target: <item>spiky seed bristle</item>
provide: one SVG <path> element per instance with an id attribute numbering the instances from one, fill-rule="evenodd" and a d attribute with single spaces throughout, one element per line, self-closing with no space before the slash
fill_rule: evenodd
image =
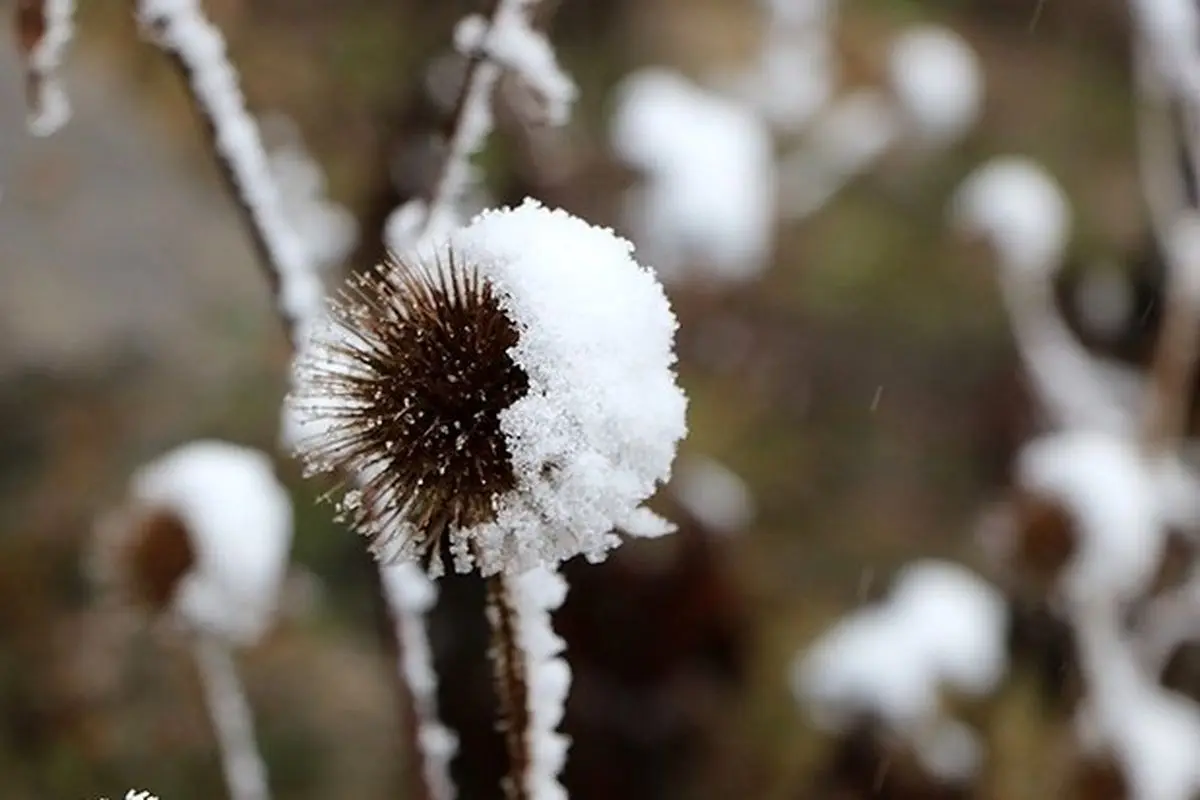
<path id="1" fill-rule="evenodd" d="M 407 549 L 427 562 L 440 555 L 445 531 L 482 524 L 494 518 L 496 497 L 514 487 L 516 481 L 500 420 L 501 413 L 528 392 L 528 377 L 508 353 L 518 340 L 518 330 L 503 310 L 493 287 L 452 252 L 429 263 L 397 261 L 351 279 L 333 310 L 335 322 L 345 334 L 314 367 L 313 386 L 323 397 L 339 399 L 335 407 L 320 411 L 335 423 L 315 448 L 313 462 L 342 471 L 358 472 L 362 495 L 349 495 L 342 505 L 350 523 L 377 542 L 407 528 L 413 537 Z"/>

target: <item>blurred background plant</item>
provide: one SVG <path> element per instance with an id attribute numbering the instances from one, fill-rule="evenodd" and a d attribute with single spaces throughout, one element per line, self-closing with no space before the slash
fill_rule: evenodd
<path id="1" fill-rule="evenodd" d="M 521 85 L 501 82 L 497 133 L 478 160 L 488 176 L 478 205 L 537 197 L 640 239 L 662 271 L 680 320 L 679 347 L 691 429 L 672 484 L 656 505 L 682 525 L 678 537 L 629 543 L 598 568 L 568 565 L 569 599 L 556 618 L 575 674 L 564 728 L 574 739 L 564 780 L 575 798 L 934 797 L 927 769 L 858 727 L 834 736 L 811 720 L 792 693 L 792 662 L 841 616 L 869 600 L 924 608 L 897 570 L 915 558 L 946 558 L 998 579 L 973 533 L 981 510 L 1008 488 L 1011 459 L 1036 419 L 990 262 L 949 234 L 945 212 L 961 180 L 993 154 L 1019 152 L 1045 165 L 1072 200 L 1075 232 L 1056 291 L 1079 339 L 1119 361 L 1147 363 L 1156 331 L 1163 267 L 1147 248 L 1135 148 L 1128 10 L 1121 1 L 891 0 L 544 0 L 539 10 L 581 97 L 565 130 L 528 125 Z M 182 442 L 211 436 L 275 452 L 288 354 L 249 243 L 221 186 L 187 95 L 159 52 L 139 41 L 128 6 L 83 3 L 62 78 L 74 116 L 53 138 L 29 138 L 24 125 L 26 87 L 17 47 L 0 53 L 0 100 L 7 110 L 0 146 L 0 797 L 113 797 L 135 785 L 172 800 L 222 796 L 221 774 L 187 649 L 98 605 L 81 566 L 96 515 L 121 497 L 133 469 Z M 450 48 L 454 22 L 477 7 L 473 2 L 209 0 L 204 7 L 225 34 L 252 112 L 277 120 L 264 129 L 292 219 L 310 238 L 312 260 L 359 270 L 380 260 L 390 212 L 429 183 L 465 64 Z M 291 461 L 276 464 L 294 496 L 295 545 L 276 630 L 240 658 L 276 798 L 422 796 L 381 614 L 378 578 L 360 541 L 339 528 Z M 1076 695 L 1070 629 L 1040 604 L 1008 598 L 1010 668 L 987 699 L 957 702 L 947 719 L 972 726 L 982 756 L 938 791 L 1005 800 L 1046 797 L 1072 785 L 1080 798 L 1115 797 L 1112 781 L 1079 782 L 1068 746 Z M 494 731 L 479 582 L 450 576 L 430 619 L 442 714 L 461 739 L 453 774 L 462 798 L 498 797 L 504 745 Z M 1187 660 L 1173 659 L 1171 680 L 1186 686 Z"/>

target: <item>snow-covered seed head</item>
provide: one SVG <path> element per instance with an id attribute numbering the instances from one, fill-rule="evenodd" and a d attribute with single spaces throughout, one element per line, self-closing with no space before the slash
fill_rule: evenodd
<path id="1" fill-rule="evenodd" d="M 953 198 L 951 212 L 954 223 L 964 232 L 980 236 L 995 248 L 1004 268 L 1016 277 L 1042 278 L 1058 270 L 1070 234 L 1071 212 L 1065 195 L 1055 180 L 1034 161 L 1021 157 L 999 157 L 981 166 L 965 179 Z"/>
<path id="2" fill-rule="evenodd" d="M 981 110 L 983 91 L 983 80 L 977 56 L 971 47 L 955 33 L 939 26 L 922 25 L 905 32 L 892 43 L 889 55 L 889 71 L 893 91 L 919 136 L 935 143 L 944 143 L 959 138 L 974 124 Z"/>
<path id="3" fill-rule="evenodd" d="M 486 212 L 427 250 L 422 248 L 349 283 L 301 357 L 289 406 L 303 430 L 296 447 L 311 473 L 338 473 L 358 483 L 341 501 L 341 509 L 383 562 L 421 561 L 438 572 L 447 548 L 457 570 L 515 574 L 582 554 L 597 558 L 617 543 L 614 529 L 646 535 L 663 532 L 665 526 L 638 507 L 668 477 L 677 442 L 684 435 L 685 400 L 673 377 L 675 319 L 657 280 L 633 260 L 629 243 L 570 215 L 529 201 L 517 208 Z"/>
<path id="4" fill-rule="evenodd" d="M 289 495 L 275 477 L 270 459 L 261 452 L 219 441 L 195 441 L 178 448 L 141 467 L 132 475 L 124 505 L 99 523 L 92 564 L 97 579 L 117 596 L 154 613 L 168 615 L 190 627 L 236 643 L 249 644 L 261 637 L 273 619 L 287 561 L 292 532 L 292 512 Z"/>
<path id="5" fill-rule="evenodd" d="M 355 527 L 383 538 L 400 526 L 412 526 L 411 538 L 424 562 L 439 557 L 443 535 L 449 528 L 467 528 L 495 520 L 497 498 L 517 485 L 499 415 L 529 390 L 529 379 L 508 352 L 517 342 L 518 330 L 503 310 L 493 286 L 483 280 L 477 268 L 450 247 L 430 260 L 408 257 L 389 262 L 373 272 L 352 278 L 332 314 L 341 336 L 326 342 L 307 373 L 308 389 L 345 402 L 318 411 L 329 418 L 327 434 L 311 442 L 305 454 L 308 465 L 319 472 L 349 467 L 364 478 L 361 495 L 352 495 L 342 506 Z"/>

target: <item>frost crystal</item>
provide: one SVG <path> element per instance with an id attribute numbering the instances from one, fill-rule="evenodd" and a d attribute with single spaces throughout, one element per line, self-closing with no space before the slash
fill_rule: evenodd
<path id="1" fill-rule="evenodd" d="M 269 459 L 258 451 L 218 441 L 197 441 L 178 448 L 141 468 L 131 478 L 130 499 L 140 507 L 168 513 L 179 520 L 187 536 L 188 559 L 176 585 L 169 586 L 171 607 L 188 624 L 213 635 L 241 643 L 251 643 L 261 636 L 272 620 L 287 560 L 292 532 L 292 510 L 289 496 L 276 479 Z M 123 550 L 120 542 L 109 542 L 116 554 L 137 550 Z M 136 542 L 124 543 L 135 548 Z"/>
<path id="2" fill-rule="evenodd" d="M 618 542 L 614 529 L 662 533 L 639 507 L 669 475 L 677 444 L 685 432 L 685 398 L 675 381 L 673 343 L 676 320 L 654 275 L 633 260 L 631 244 L 566 213 L 528 201 L 517 208 L 486 212 L 435 246 L 408 253 L 375 273 L 352 281 L 298 366 L 298 385 L 288 402 L 306 430 L 297 448 L 311 471 L 363 475 L 363 492 L 348 493 L 341 506 L 384 563 L 428 559 L 435 571 L 447 546 L 459 571 L 517 574 L 582 554 L 599 559 Z"/>

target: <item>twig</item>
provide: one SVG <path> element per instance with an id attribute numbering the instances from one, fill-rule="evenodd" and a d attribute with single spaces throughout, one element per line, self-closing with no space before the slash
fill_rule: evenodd
<path id="1" fill-rule="evenodd" d="M 439 719 L 437 701 L 437 679 L 424 619 L 436 599 L 436 587 L 417 565 L 406 563 L 379 568 L 389 611 L 393 621 L 399 653 L 400 677 L 409 690 L 415 727 L 414 735 L 416 746 L 422 758 L 423 787 L 430 800 L 450 800 L 455 794 L 448 765 L 457 747 L 457 737 Z"/>
<path id="2" fill-rule="evenodd" d="M 256 744 L 251 710 L 247 701 L 230 652 L 224 644 L 203 633 L 195 633 L 194 647 L 207 704 L 219 745 L 224 773 L 232 800 L 266 800 L 270 797 L 265 766 Z"/>
<path id="3" fill-rule="evenodd" d="M 222 34 L 205 17 L 196 0 L 137 0 L 138 18 L 144 32 L 170 56 L 171 62 L 187 82 L 193 104 L 205 122 L 209 141 L 222 175 L 248 229 L 292 349 L 302 345 L 307 329 L 321 313 L 323 291 L 320 281 L 303 241 L 285 216 L 278 187 L 273 179 L 258 127 L 246 109 L 235 69 L 227 60 Z"/>
<path id="4" fill-rule="evenodd" d="M 1192 389 L 1200 355 L 1200 217 L 1194 212 L 1188 212 L 1178 217 L 1164 244 L 1168 268 L 1166 306 L 1152 365 L 1150 386 L 1143 423 L 1143 440 L 1150 453 L 1170 452 L 1186 436 L 1191 407 Z"/>
<path id="5" fill-rule="evenodd" d="M 501 574 L 486 579 L 487 614 L 492 630 L 490 657 L 492 661 L 497 695 L 501 715 L 499 725 L 505 739 L 510 768 L 504 780 L 505 797 L 509 800 L 531 800 L 526 779 L 531 760 L 530 745 L 527 734 L 530 727 L 529 698 L 529 686 L 524 653 L 518 640 L 517 615 L 508 579 Z"/>

